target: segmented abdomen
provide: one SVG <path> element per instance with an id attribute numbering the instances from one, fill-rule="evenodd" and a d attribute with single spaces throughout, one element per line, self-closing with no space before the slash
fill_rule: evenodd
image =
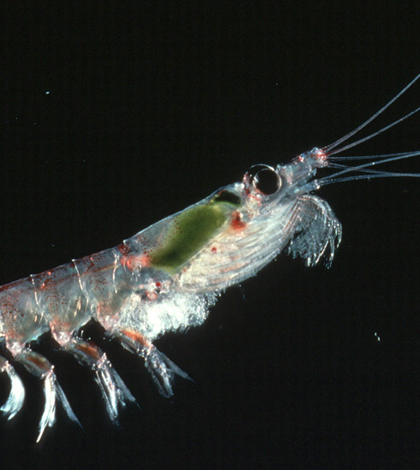
<path id="1" fill-rule="evenodd" d="M 120 264 L 121 254 L 117 247 L 92 255 L 76 260 L 48 271 L 25 278 L 4 286 L 0 287 L 0 305 L 2 321 L 2 329 L 1 334 L 5 336 L 8 343 L 18 343 L 23 344 L 35 339 L 51 328 L 54 335 L 60 343 L 65 342 L 65 336 L 70 337 L 73 332 L 84 324 L 99 310 L 98 314 L 111 316 L 119 309 L 123 297 L 121 293 L 127 290 L 127 269 Z"/>

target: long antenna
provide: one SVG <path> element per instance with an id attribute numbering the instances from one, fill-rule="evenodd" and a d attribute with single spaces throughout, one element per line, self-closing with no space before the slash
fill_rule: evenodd
<path id="1" fill-rule="evenodd" d="M 326 151 L 328 156 L 336 154 L 356 146 L 375 137 L 380 134 L 388 130 L 411 116 L 416 113 L 420 111 L 420 106 L 411 112 L 379 130 L 363 138 L 351 143 L 332 152 Z"/>
<path id="2" fill-rule="evenodd" d="M 329 184 L 360 179 L 365 179 L 381 177 L 420 177 L 420 173 L 400 173 L 384 171 L 379 171 L 370 167 L 394 161 L 415 157 L 420 155 L 420 151 L 415 151 L 399 154 L 390 154 L 391 156 L 382 159 L 369 162 L 355 166 L 349 166 L 333 164 L 330 166 L 333 168 L 339 168 L 341 170 L 331 175 L 316 180 L 316 185 L 323 186 Z M 351 172 L 356 172 L 369 173 L 363 175 L 341 176 Z"/>
<path id="3" fill-rule="evenodd" d="M 342 137 L 333 143 L 328 145 L 322 149 L 326 153 L 327 153 L 334 148 L 343 142 L 347 140 L 353 136 L 369 124 L 381 114 L 399 98 L 420 78 L 420 74 L 418 74 L 411 82 L 383 107 L 371 117 L 360 125 L 355 129 L 346 135 Z M 419 108 L 413 112 L 402 118 L 391 125 L 391 127 L 397 123 L 413 114 L 419 110 Z M 372 137 L 378 134 L 376 133 L 371 136 Z M 383 130 L 389 129 L 388 127 Z M 359 143 L 363 141 L 362 139 Z"/>

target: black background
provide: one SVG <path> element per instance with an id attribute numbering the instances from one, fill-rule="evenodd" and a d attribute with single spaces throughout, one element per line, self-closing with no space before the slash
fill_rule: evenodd
<path id="1" fill-rule="evenodd" d="M 114 245 L 158 220 L 205 197 L 220 186 L 239 180 L 250 164 L 286 162 L 302 151 L 333 142 L 369 117 L 420 72 L 418 20 L 419 7 L 386 2 L 372 6 L 338 7 L 339 2 L 264 2 L 260 4 L 213 2 L 103 2 L 2 2 L 1 130 L 0 213 L 1 266 L 0 280 L 2 284 Z M 0 422 L 0 468 L 168 468 L 419 468 L 420 411 L 420 322 L 418 313 L 420 180 L 404 178 L 355 182 L 326 187 L 319 194 L 329 202 L 343 225 L 344 239 L 332 267 L 305 268 L 302 262 L 282 255 L 256 277 L 226 291 L 203 326 L 183 334 L 168 333 L 156 345 L 195 380 L 195 384 L 178 379 L 172 401 L 160 397 L 140 361 L 106 339 L 99 328 L 89 326 L 85 331 L 105 350 L 143 409 L 128 408 L 122 415 L 120 430 L 111 426 L 91 374 L 44 338 L 35 347 L 55 363 L 57 376 L 85 430 L 73 426 L 59 408 L 57 423 L 36 446 L 37 425 L 43 409 L 42 384 L 17 365 L 28 392 L 23 411 L 13 420 Z M 420 149 L 419 116 L 414 117 L 352 152 L 356 154 L 373 154 Z M 389 123 L 420 104 L 418 83 L 374 127 Z M 420 171 L 420 164 L 415 159 L 390 165 L 394 171 Z M 0 400 L 7 399 L 8 381 L 0 376 Z"/>

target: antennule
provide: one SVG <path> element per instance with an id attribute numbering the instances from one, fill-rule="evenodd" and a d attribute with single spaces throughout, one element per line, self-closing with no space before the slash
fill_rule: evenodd
<path id="1" fill-rule="evenodd" d="M 323 148 L 326 153 L 331 155 L 330 151 L 353 136 L 369 124 L 381 114 L 398 99 L 420 78 L 420 74 L 418 74 L 411 82 L 392 99 L 384 106 L 372 116 L 352 131 L 331 144 L 330 144 Z M 373 137 L 379 133 L 384 131 L 388 129 L 394 125 L 410 116 L 419 110 L 419 108 L 414 111 L 410 113 L 394 123 L 387 127 L 377 133 L 373 134 L 367 138 L 364 138 L 367 140 Z M 358 143 L 365 141 L 362 138 Z M 346 149 L 351 147 L 345 147 L 340 150 Z"/>

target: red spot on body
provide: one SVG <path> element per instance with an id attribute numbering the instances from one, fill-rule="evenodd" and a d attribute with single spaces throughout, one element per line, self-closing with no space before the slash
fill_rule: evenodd
<path id="1" fill-rule="evenodd" d="M 153 264 L 152 263 L 150 255 L 146 254 L 142 256 L 139 259 L 142 267 L 149 267 Z"/>
<path id="2" fill-rule="evenodd" d="M 98 348 L 92 343 L 88 342 L 83 342 L 85 343 L 77 344 L 75 345 L 75 349 L 77 349 L 87 356 L 91 357 L 92 358 L 97 361 L 101 358 Z"/>
<path id="3" fill-rule="evenodd" d="M 127 268 L 132 271 L 138 268 L 150 267 L 152 263 L 151 260 L 150 256 L 146 254 L 143 254 L 139 256 L 125 256 L 121 258 L 120 263 Z"/>
<path id="4" fill-rule="evenodd" d="M 138 343 L 148 348 L 150 348 L 152 345 L 144 336 L 139 333 L 135 331 L 126 329 L 127 330 L 122 330 L 122 333 L 127 337 L 131 339 L 136 343 Z"/>
<path id="5" fill-rule="evenodd" d="M 42 289 L 40 290 L 44 290 L 44 289 L 49 287 L 49 284 L 51 284 L 52 280 L 51 278 L 47 278 L 43 283 L 40 288 Z"/>
<path id="6" fill-rule="evenodd" d="M 233 215 L 233 217 L 231 223 L 231 227 L 235 230 L 237 231 L 242 230 L 246 227 L 247 224 L 241 220 L 241 216 L 239 212 L 235 212 Z"/>
<path id="7" fill-rule="evenodd" d="M 146 296 L 147 300 L 152 301 L 156 300 L 158 297 L 158 293 L 157 293 L 153 291 L 146 291 L 145 294 L 145 298 Z"/>
<path id="8" fill-rule="evenodd" d="M 120 252 L 124 255 L 127 255 L 129 251 L 129 248 L 123 243 L 122 243 L 117 246 L 117 247 Z"/>
<path id="9" fill-rule="evenodd" d="M 214 254 L 215 253 L 217 252 L 217 248 L 216 247 L 212 247 L 211 250 Z"/>

